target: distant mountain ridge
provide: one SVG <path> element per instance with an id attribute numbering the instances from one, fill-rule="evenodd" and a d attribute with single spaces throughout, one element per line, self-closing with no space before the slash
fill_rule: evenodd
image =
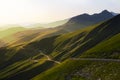
<path id="1" fill-rule="evenodd" d="M 119 15 L 119 13 L 111 12 L 111 14 L 115 16 Z"/>
<path id="2" fill-rule="evenodd" d="M 82 28 L 93 25 L 103 22 L 110 19 L 111 18 L 112 18 L 117 15 L 116 13 L 116 15 L 106 10 L 105 10 L 100 13 L 98 13 L 91 15 L 85 13 L 85 14 L 80 15 L 73 17 L 65 24 L 61 26 L 58 27 L 68 31 L 72 31 Z"/>
<path id="3" fill-rule="evenodd" d="M 69 32 L 70 32 L 86 27 L 93 25 L 95 25 L 99 23 L 101 23 L 115 16 L 116 14 L 117 16 L 117 13 L 106 11 L 108 10 L 105 10 L 100 13 L 94 14 L 93 15 L 85 14 L 80 15 L 70 18 L 72 19 L 67 19 L 59 21 L 58 21 L 51 23 L 42 25 L 44 24 L 35 24 L 27 27 L 32 27 L 30 28 L 24 28 L 24 26 L 14 25 L 8 25 L 7 27 L 11 26 L 12 27 L 2 31 L 0 31 L 0 40 L 1 38 L 0 43 L 2 47 L 3 45 L 2 43 L 4 42 L 4 44 L 7 43 L 11 43 L 16 41 L 20 43 L 21 42 L 25 42 L 27 40 L 31 40 L 35 38 L 36 37 L 41 34 L 42 35 L 46 33 L 47 30 L 47 35 L 50 31 L 50 33 L 53 32 L 52 34 L 49 34 L 49 36 L 52 35 L 56 35 L 63 34 Z M 45 26 L 48 27 L 53 27 L 51 28 L 44 28 Z M 56 26 L 58 25 L 58 27 L 55 27 Z M 35 36 L 30 36 L 33 35 Z M 53 28 L 54 26 L 55 28 Z M 18 40 L 19 38 L 19 42 Z"/>

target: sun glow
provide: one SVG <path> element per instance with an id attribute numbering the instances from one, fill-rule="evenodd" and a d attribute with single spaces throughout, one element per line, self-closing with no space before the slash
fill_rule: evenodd
<path id="1" fill-rule="evenodd" d="M 40 8 L 31 3 L 29 0 L 0 0 L 0 24 L 10 24 L 25 23 L 31 23 L 38 22 L 39 19 L 43 19 L 45 15 L 45 13 L 43 13 L 44 11 L 43 12 L 39 10 Z"/>
<path id="2" fill-rule="evenodd" d="M 119 4 L 120 4 L 119 0 L 111 0 L 107 1 L 103 0 L 95 0 L 93 3 L 92 0 L 0 0 L 0 25 L 5 24 L 16 24 L 37 23 L 48 22 L 57 21 L 63 19 L 70 18 L 70 17 L 78 15 L 85 12 L 86 13 L 90 13 L 99 12 L 105 9 L 111 10 L 111 11 L 113 10 L 118 12 L 120 8 Z M 109 6 L 110 4 L 114 7 Z"/>

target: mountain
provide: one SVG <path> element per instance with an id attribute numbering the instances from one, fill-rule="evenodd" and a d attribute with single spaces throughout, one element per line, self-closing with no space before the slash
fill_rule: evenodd
<path id="1" fill-rule="evenodd" d="M 118 15 L 100 24 L 94 25 L 95 26 L 86 27 L 76 31 L 70 33 L 62 34 L 40 38 L 35 39 L 34 41 L 30 42 L 27 44 L 23 44 L 11 47 L 11 46 L 0 48 L 0 76 L 0 80 L 120 80 L 120 75 L 119 77 L 120 69 L 119 67 L 120 65 L 119 61 L 120 57 L 120 28 L 120 15 Z M 105 59 L 113 59 L 109 61 L 104 60 Z M 119 59 L 116 61 L 114 60 Z"/>
<path id="2" fill-rule="evenodd" d="M 44 24 L 39 24 L 41 23 L 29 25 L 28 27 L 35 28 L 44 28 L 42 27 L 47 28 L 52 28 L 57 27 L 61 29 L 61 28 L 67 31 L 67 32 L 71 31 L 75 31 L 75 30 L 89 26 L 94 25 L 97 23 L 99 23 L 104 22 L 104 21 L 109 19 L 117 15 L 118 15 L 118 13 L 110 12 L 106 10 L 105 10 L 100 13 L 91 15 L 87 14 L 84 14 L 76 16 L 71 18 L 58 21 Z"/>
<path id="3" fill-rule="evenodd" d="M 88 15 L 90 14 L 85 14 L 74 17 L 70 19 L 60 20 L 62 21 L 57 21 L 52 23 L 44 24 L 35 24 L 27 26 L 27 27 L 31 27 L 29 28 L 24 28 L 20 26 L 16 25 L 8 25 L 7 27 L 13 26 L 13 28 L 9 28 L 5 30 L 1 31 L 0 32 L 1 32 L 0 35 L 0 46 L 1 44 L 0 48 L 1 47 L 13 44 L 17 45 L 20 44 L 24 43 L 28 40 L 33 41 L 35 37 L 36 38 L 37 38 L 39 34 L 40 37 L 42 34 L 46 34 L 47 32 L 47 34 L 48 35 L 44 35 L 44 37 L 50 35 L 55 35 L 55 34 L 57 35 L 73 31 L 78 30 L 78 29 L 93 25 L 99 24 L 103 22 L 103 21 L 108 19 L 114 16 L 111 14 L 114 12 L 110 12 L 106 10 L 103 11 L 102 12 L 98 14 Z M 48 27 L 55 27 L 55 28 L 47 28 Z M 58 26 L 60 27 L 56 27 L 54 26 Z M 49 32 L 51 33 L 49 34 L 48 34 Z M 46 28 L 44 28 L 45 26 Z M 40 38 L 42 38 L 41 36 Z"/>
<path id="4" fill-rule="evenodd" d="M 10 46 L 11 47 L 19 45 L 26 44 L 33 42 L 33 41 L 41 39 L 47 37 L 58 35 L 66 33 L 66 31 L 60 29 L 52 28 L 35 28 L 37 27 L 33 28 L 26 28 L 22 30 L 18 28 L 20 27 L 16 27 L 14 28 L 10 28 L 3 31 L 2 32 L 4 33 L 0 33 L 0 35 L 4 34 L 3 35 L 4 37 L 1 36 L 0 40 L 0 47 Z"/>
<path id="5" fill-rule="evenodd" d="M 114 14 L 106 10 L 103 11 L 101 13 L 93 14 L 94 15 L 85 14 L 79 15 L 72 18 L 65 24 L 59 27 L 60 28 L 61 28 L 69 32 L 70 31 L 74 31 L 79 29 L 82 28 L 89 26 L 95 25 L 96 24 L 101 23 L 109 19 L 110 19 L 116 15 L 112 15 Z"/>
<path id="6" fill-rule="evenodd" d="M 55 61 L 56 60 L 64 61 L 61 64 L 49 69 L 42 73 L 34 77 L 32 80 L 58 80 L 56 79 L 63 80 L 113 80 L 118 80 L 120 79 L 119 75 L 120 71 L 119 65 L 120 66 L 119 62 L 110 61 L 88 60 L 90 59 L 112 59 L 120 59 L 120 43 L 119 45 L 120 39 L 120 22 L 119 24 L 120 19 L 120 15 L 117 16 L 97 26 L 86 28 L 82 30 L 78 31 L 76 31 L 70 34 L 66 34 L 61 36 L 57 38 L 55 43 L 56 45 L 54 52 L 52 52 L 55 57 Z M 87 60 L 80 60 L 80 58 L 86 58 Z M 76 57 L 78 58 L 75 58 Z"/>

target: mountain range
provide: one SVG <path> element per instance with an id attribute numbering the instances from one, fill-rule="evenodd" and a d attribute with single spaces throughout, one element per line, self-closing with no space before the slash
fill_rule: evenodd
<path id="1" fill-rule="evenodd" d="M 120 39 L 120 15 L 114 15 L 106 10 L 104 11 L 103 11 L 99 14 L 95 14 L 91 15 L 85 14 L 81 15 L 71 18 L 68 22 L 63 25 L 59 26 L 55 28 L 41 29 L 32 29 L 27 30 L 19 31 L 7 36 L 7 37 L 11 37 L 11 35 L 14 35 L 16 40 L 12 39 L 13 43 L 6 46 L 0 48 L 0 80 L 120 80 L 120 75 L 119 77 L 120 71 Z M 84 24 L 84 26 L 80 25 Z M 2 38 L 3 40 L 6 38 Z"/>
<path id="2" fill-rule="evenodd" d="M 65 29 L 67 31 L 72 31 L 77 30 L 81 28 L 88 27 L 86 26 L 91 26 L 97 24 L 99 24 L 101 21 L 101 23 L 107 20 L 112 18 L 118 14 L 114 13 L 113 13 L 106 10 L 105 10 L 100 13 L 98 13 L 91 15 L 85 13 L 85 14 L 80 15 L 73 17 L 65 24 L 59 27 Z"/>
<path id="3" fill-rule="evenodd" d="M 14 25 L 13 26 L 15 28 L 9 28 L 5 30 L 0 31 L 0 41 L 1 45 L 0 47 L 5 46 L 11 44 L 18 43 L 20 44 L 27 41 L 27 40 L 31 40 L 32 42 L 32 39 L 38 37 L 39 34 L 39 36 L 47 33 L 47 35 L 53 35 L 57 34 L 56 35 L 70 32 L 86 27 L 94 25 L 96 25 L 105 21 L 117 15 L 117 13 L 106 11 L 108 10 L 105 10 L 100 13 L 97 13 L 92 15 L 86 14 L 79 15 L 71 18 L 59 21 L 53 22 L 54 23 L 42 24 L 35 24 L 27 26 L 27 27 L 31 27 L 29 28 L 24 28 L 24 26 Z M 43 28 L 46 27 L 48 28 Z M 11 26 L 13 25 L 9 25 Z M 33 37 L 30 37 L 31 36 Z"/>

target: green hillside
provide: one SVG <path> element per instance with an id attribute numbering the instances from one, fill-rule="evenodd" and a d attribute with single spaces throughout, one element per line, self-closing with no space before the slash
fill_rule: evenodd
<path id="1" fill-rule="evenodd" d="M 94 61 L 86 60 L 79 60 L 82 58 L 109 59 L 120 59 L 120 43 L 119 45 L 120 39 L 120 22 L 119 24 L 120 19 L 120 15 L 117 16 L 103 23 L 81 29 L 74 32 L 63 34 L 56 34 L 56 31 L 54 31 L 50 34 L 51 36 L 39 38 L 35 38 L 33 41 L 19 45 L 13 46 L 11 45 L 6 47 L 0 48 L 0 76 L 0 80 L 119 80 L 120 68 L 119 69 L 120 64 L 119 61 L 109 61 L 101 60 L 103 61 L 92 60 Z M 41 35 L 36 35 L 39 36 Z"/>
<path id="2" fill-rule="evenodd" d="M 59 65 L 52 68 L 48 70 L 43 73 L 38 75 L 31 80 L 118 80 L 120 79 L 119 75 L 120 71 L 119 65 L 120 66 L 119 62 L 109 62 L 101 61 L 90 61 L 72 60 L 72 58 L 70 59 L 68 59 Z M 84 40 L 82 44 L 82 41 L 81 43 L 77 49 L 76 48 L 76 45 L 75 48 L 76 50 L 74 52 L 73 54 L 75 58 L 76 57 L 92 58 L 97 58 L 120 59 L 120 53 L 119 55 L 120 49 L 120 43 L 119 45 L 120 39 L 120 34 L 119 36 L 120 30 L 120 26 L 119 21 L 120 17 L 119 15 L 119 19 L 117 15 L 117 17 L 106 22 L 96 27 L 89 32 L 83 40 Z M 72 47 L 65 55 L 69 53 L 70 55 L 70 50 L 72 51 Z M 106 31 L 103 33 L 104 29 Z M 88 40 L 86 43 L 85 40 Z M 100 41 L 99 43 L 97 42 L 96 41 Z M 94 41 L 95 47 L 93 44 Z M 63 40 L 60 42 L 64 41 L 66 40 Z M 71 46 L 69 45 L 68 45 L 69 47 Z M 102 38 L 101 40 L 99 39 Z M 69 44 L 71 43 L 66 43 Z M 114 23 L 114 27 L 113 25 Z M 85 52 L 84 50 L 85 48 Z M 95 32 L 96 31 L 98 32 Z M 95 42 L 94 40 L 95 39 Z M 87 44 L 88 43 L 90 44 Z"/>
<path id="3" fill-rule="evenodd" d="M 21 27 L 12 27 L 14 28 L 9 28 L 5 30 L 0 31 L 0 39 L 4 37 L 8 36 L 17 32 L 25 30 L 25 28 Z"/>
<path id="4" fill-rule="evenodd" d="M 8 41 L 11 39 L 15 40 L 13 39 L 15 38 L 10 37 L 8 37 L 18 32 L 24 31 L 27 30 L 27 29 L 20 26 L 21 27 L 17 26 L 15 28 L 15 26 L 12 28 L 10 28 L 3 30 L 0 31 L 0 47 L 3 47 L 8 45 Z M 11 42 L 11 41 L 10 40 L 10 42 Z"/>
<path id="5" fill-rule="evenodd" d="M 3 31 L 1 31 L 0 35 L 2 35 L 4 36 L 1 36 L 0 41 L 0 47 L 10 46 L 11 47 L 18 45 L 31 43 L 32 42 L 36 40 L 38 40 L 42 38 L 53 36 L 61 34 L 66 33 L 66 31 L 58 29 L 52 28 L 41 28 L 43 29 L 39 28 L 32 28 L 28 29 L 28 27 L 26 30 L 26 28 L 22 30 L 20 29 L 22 28 L 16 27 L 15 28 L 11 28 Z"/>

